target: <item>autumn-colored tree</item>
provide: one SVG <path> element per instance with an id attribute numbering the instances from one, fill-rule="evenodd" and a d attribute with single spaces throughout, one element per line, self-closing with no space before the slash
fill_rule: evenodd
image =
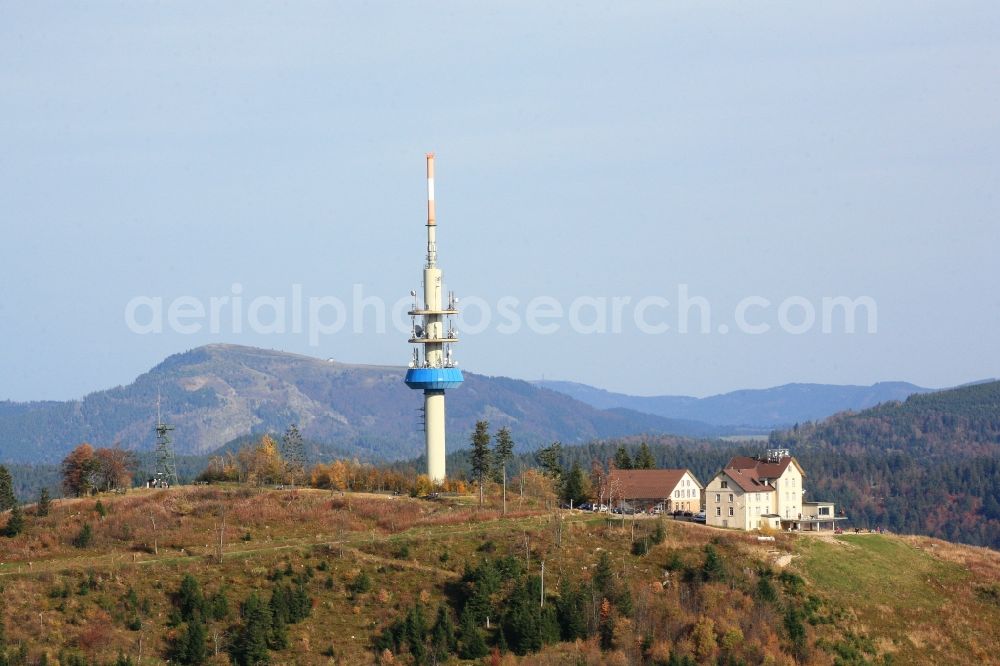
<path id="1" fill-rule="evenodd" d="M 418 496 L 424 496 L 434 491 L 434 485 L 430 479 L 425 473 L 417 476 L 414 486 L 414 493 Z"/>
<path id="2" fill-rule="evenodd" d="M 63 487 L 67 495 L 80 496 L 87 495 L 94 486 L 94 478 L 97 467 L 93 447 L 87 443 L 82 443 L 72 450 L 62 462 Z"/>
<path id="3" fill-rule="evenodd" d="M 601 649 L 608 650 L 613 647 L 614 631 L 614 618 L 611 605 L 607 598 L 603 598 L 599 608 L 599 634 Z"/>
<path id="4" fill-rule="evenodd" d="M 552 501 L 556 496 L 553 479 L 544 475 L 536 469 L 525 469 L 520 476 L 520 481 L 524 496 L 535 498 L 545 501 Z"/>
<path id="5" fill-rule="evenodd" d="M 715 622 L 710 618 L 701 616 L 692 631 L 691 637 L 695 645 L 695 651 L 699 659 L 703 663 L 710 663 L 714 662 L 714 657 L 717 650 L 717 641 L 715 633 Z"/>
<path id="6" fill-rule="evenodd" d="M 285 475 L 285 465 L 278 448 L 277 444 L 270 435 L 264 434 L 256 446 L 242 448 L 237 456 L 241 481 L 255 485 L 263 485 L 282 482 Z"/>
<path id="7" fill-rule="evenodd" d="M 603 465 L 596 457 L 591 463 L 590 478 L 592 493 L 596 495 L 598 499 L 598 504 L 604 504 L 608 489 L 607 490 L 608 477 Z"/>
<path id="8" fill-rule="evenodd" d="M 197 477 L 201 481 L 209 482 L 232 481 L 238 481 L 240 476 L 237 458 L 232 452 L 228 452 L 225 456 L 214 456 L 210 458 L 208 465 L 204 471 Z"/>
<path id="9" fill-rule="evenodd" d="M 98 490 L 106 491 L 116 489 L 130 487 L 132 480 L 132 475 L 137 463 L 134 452 L 124 450 L 116 446 L 112 448 L 100 448 L 93 451 L 94 469 L 93 479 Z"/>

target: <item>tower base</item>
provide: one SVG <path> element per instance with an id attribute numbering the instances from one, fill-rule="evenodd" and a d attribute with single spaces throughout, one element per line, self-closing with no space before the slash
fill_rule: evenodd
<path id="1" fill-rule="evenodd" d="M 427 475 L 433 483 L 442 483 L 445 479 L 445 390 L 428 389 L 424 391 L 425 409 L 425 431 L 426 443 Z"/>

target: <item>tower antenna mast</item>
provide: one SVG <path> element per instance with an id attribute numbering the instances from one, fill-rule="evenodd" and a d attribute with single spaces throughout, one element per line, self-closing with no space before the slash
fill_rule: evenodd
<path id="1" fill-rule="evenodd" d="M 174 430 L 174 426 L 165 424 L 162 420 L 161 413 L 161 396 L 158 388 L 157 401 L 157 417 L 155 426 L 156 438 L 155 454 L 156 458 L 156 467 L 152 485 L 156 487 L 165 488 L 171 485 L 178 485 L 179 481 L 176 469 L 176 465 L 171 438 L 169 433 Z"/>
<path id="2" fill-rule="evenodd" d="M 424 427 L 428 476 L 433 483 L 442 483 L 446 477 L 445 454 L 445 391 L 459 386 L 464 379 L 452 357 L 451 344 L 459 342 L 450 318 L 458 314 L 457 305 L 458 300 L 452 293 L 444 303 L 442 273 L 437 264 L 437 226 L 435 204 L 434 169 L 434 154 L 429 152 L 426 156 L 427 182 L 426 262 L 423 272 L 423 306 L 418 305 L 415 292 L 413 309 L 408 312 L 411 317 L 412 332 L 409 342 L 416 345 L 410 367 L 406 374 L 405 382 L 409 388 L 424 391 Z"/>

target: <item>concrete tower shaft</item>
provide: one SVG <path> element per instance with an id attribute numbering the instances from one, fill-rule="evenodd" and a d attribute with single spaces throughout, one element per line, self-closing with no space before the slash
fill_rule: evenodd
<path id="1" fill-rule="evenodd" d="M 447 304 L 444 303 L 442 271 L 437 267 L 436 217 L 434 183 L 434 153 L 427 153 L 427 246 L 426 261 L 423 273 L 423 305 L 418 307 L 415 291 L 413 309 L 408 313 L 412 319 L 413 332 L 409 341 L 416 346 L 405 381 L 410 388 L 424 390 L 424 417 L 428 477 L 436 484 L 445 480 L 445 390 L 457 387 L 462 381 L 462 374 L 452 359 L 450 345 L 458 341 L 450 322 L 450 317 L 458 313 L 454 296 L 449 296 Z"/>

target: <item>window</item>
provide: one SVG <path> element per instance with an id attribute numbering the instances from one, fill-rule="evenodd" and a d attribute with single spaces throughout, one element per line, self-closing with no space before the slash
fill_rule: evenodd
<path id="1" fill-rule="evenodd" d="M 734 511 L 733 507 L 729 507 L 729 516 L 734 516 Z"/>
<path id="2" fill-rule="evenodd" d="M 717 493 L 716 493 L 715 497 L 715 501 L 717 502 L 721 502 L 721 494 Z"/>
<path id="3" fill-rule="evenodd" d="M 675 490 L 674 492 L 674 496 L 675 498 L 679 498 L 680 494 L 680 492 L 679 490 Z"/>
<path id="4" fill-rule="evenodd" d="M 819 507 L 819 515 L 824 516 L 829 516 L 830 514 L 830 507 Z"/>
<path id="5" fill-rule="evenodd" d="M 716 507 L 716 514 L 717 516 L 721 516 L 721 507 Z"/>
<path id="6" fill-rule="evenodd" d="M 729 501 L 731 504 L 734 500 L 734 494 L 730 493 L 729 496 Z"/>
<path id="7" fill-rule="evenodd" d="M 724 489 L 728 489 L 728 481 L 724 480 L 721 483 L 721 488 Z"/>

